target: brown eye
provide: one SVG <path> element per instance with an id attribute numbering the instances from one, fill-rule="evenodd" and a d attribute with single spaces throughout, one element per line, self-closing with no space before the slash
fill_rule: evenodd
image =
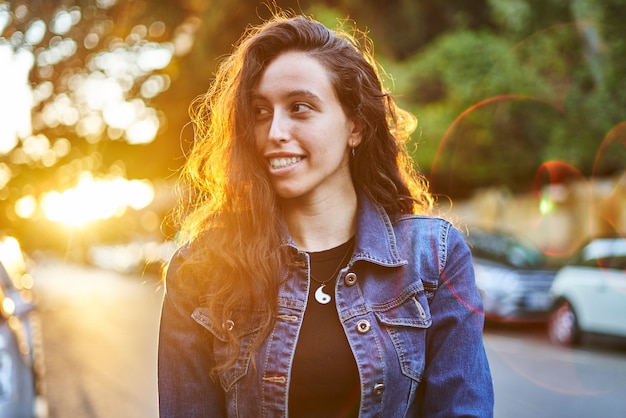
<path id="1" fill-rule="evenodd" d="M 270 115 L 270 110 L 264 107 L 261 107 L 259 106 L 254 108 L 254 115 L 256 119 L 262 119 Z"/>
<path id="2" fill-rule="evenodd" d="M 295 103 L 292 108 L 292 111 L 295 113 L 300 113 L 312 110 L 311 106 L 308 105 L 304 103 Z"/>

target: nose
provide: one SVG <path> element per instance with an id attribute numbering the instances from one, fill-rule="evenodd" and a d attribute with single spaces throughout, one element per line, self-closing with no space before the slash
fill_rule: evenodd
<path id="1" fill-rule="evenodd" d="M 272 141 L 281 142 L 285 142 L 289 140 L 289 121 L 287 117 L 280 112 L 276 111 L 272 117 L 271 123 L 268 135 L 268 139 Z"/>

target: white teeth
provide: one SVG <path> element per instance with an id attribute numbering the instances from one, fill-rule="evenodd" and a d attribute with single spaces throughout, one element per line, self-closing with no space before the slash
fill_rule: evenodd
<path id="1" fill-rule="evenodd" d="M 291 165 L 295 164 L 302 160 L 302 157 L 291 157 L 289 158 L 280 158 L 270 159 L 270 165 L 273 169 L 277 169 L 284 168 Z"/>

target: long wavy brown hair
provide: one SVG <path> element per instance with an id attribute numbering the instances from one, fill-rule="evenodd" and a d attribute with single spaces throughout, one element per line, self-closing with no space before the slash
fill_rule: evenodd
<path id="1" fill-rule="evenodd" d="M 406 149 L 406 142 L 417 126 L 415 117 L 397 107 L 390 94 L 383 89 L 380 69 L 373 58 L 373 44 L 365 34 L 353 28 L 333 31 L 313 19 L 302 16 L 291 16 L 281 12 L 260 26 L 250 28 L 239 41 L 233 53 L 220 64 L 211 88 L 191 105 L 190 114 L 194 125 L 195 143 L 184 166 L 179 184 L 183 193 L 177 211 L 180 228 L 179 243 L 185 247 L 185 260 L 177 272 L 178 282 L 197 296 L 207 308 L 214 324 L 234 323 L 233 332 L 225 332 L 234 354 L 230 360 L 217 365 L 217 370 L 231 366 L 239 350 L 241 333 L 252 325 L 263 329 L 252 348 L 259 344 L 273 324 L 281 272 L 289 256 L 281 245 L 282 218 L 280 208 L 268 176 L 266 165 L 257 151 L 253 130 L 254 116 L 251 105 L 251 96 L 264 70 L 277 56 L 288 51 L 304 52 L 317 59 L 328 71 L 338 98 L 346 114 L 361 128 L 362 140 L 350 162 L 353 183 L 389 213 L 429 213 L 434 205 L 424 178 L 415 171 Z"/>

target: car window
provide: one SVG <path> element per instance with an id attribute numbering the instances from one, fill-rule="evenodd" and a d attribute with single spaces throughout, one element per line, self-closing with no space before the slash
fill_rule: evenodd
<path id="1" fill-rule="evenodd" d="M 580 264 L 589 267 L 593 267 L 611 269 L 622 270 L 626 270 L 626 256 L 621 257 L 608 257 L 596 259 L 586 260 Z"/>
<path id="2" fill-rule="evenodd" d="M 598 259 L 619 256 L 626 256 L 626 239 L 618 238 L 608 238 L 606 239 L 595 239 L 584 247 L 582 253 L 582 259 L 585 260 Z"/>
<path id="3" fill-rule="evenodd" d="M 580 253 L 579 261 L 577 264 L 584 266 L 617 269 L 623 270 L 626 269 L 626 239 L 620 238 L 602 238 L 595 239 L 585 246 Z"/>
<path id="4" fill-rule="evenodd" d="M 545 265 L 545 258 L 539 249 L 506 235 L 498 233 L 493 233 L 474 230 L 469 233 L 467 239 L 474 256 L 504 263 L 516 267 L 522 268 L 539 267 Z"/>

